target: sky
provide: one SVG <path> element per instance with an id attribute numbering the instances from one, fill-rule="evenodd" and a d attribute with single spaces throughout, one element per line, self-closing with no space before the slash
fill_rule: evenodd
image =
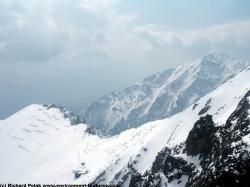
<path id="1" fill-rule="evenodd" d="M 84 110 L 90 104 L 104 94 L 124 88 L 137 82 L 149 75 L 181 64 L 188 63 L 212 52 L 220 52 L 236 58 L 250 58 L 250 0 L 244 0 L 143 0 L 27 0 L 0 0 L 0 120 L 5 118 L 26 106 L 35 103 L 53 103 L 62 105 L 74 111 Z"/>

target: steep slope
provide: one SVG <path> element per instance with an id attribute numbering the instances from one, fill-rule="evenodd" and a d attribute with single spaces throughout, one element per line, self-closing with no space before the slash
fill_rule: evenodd
<path id="1" fill-rule="evenodd" d="M 221 174 L 229 166 L 235 164 L 235 167 L 244 167 L 247 169 L 249 161 L 236 165 L 230 158 L 230 154 L 234 154 L 234 146 L 238 145 L 238 154 L 235 155 L 235 160 L 240 159 L 244 152 L 247 152 L 246 159 L 249 159 L 249 131 L 249 113 L 249 108 L 245 108 L 242 114 L 238 114 L 237 117 L 232 117 L 239 112 L 243 101 L 249 102 L 250 76 L 250 68 L 247 68 L 234 78 L 228 81 L 218 88 L 182 112 L 177 114 L 170 118 L 149 123 L 142 126 L 135 130 L 140 131 L 141 128 L 151 127 L 151 132 L 145 138 L 139 149 L 129 156 L 129 160 L 123 167 L 116 163 L 110 166 L 102 173 L 97 177 L 94 183 L 104 184 L 108 183 L 113 184 L 120 184 L 126 186 L 150 186 L 154 185 L 159 186 L 184 186 L 187 182 L 194 186 L 203 186 L 205 179 L 216 177 L 216 173 L 206 176 L 206 169 L 213 171 L 213 160 L 217 168 L 220 168 Z M 211 146 L 210 140 L 220 143 Z M 196 185 L 195 185 L 196 177 L 200 177 Z M 193 132 L 202 132 L 192 136 Z M 228 123 L 235 124 L 229 128 Z M 218 165 L 222 162 L 228 163 L 224 165 Z M 226 140 L 231 136 L 236 138 Z M 220 159 L 215 160 L 219 155 Z M 246 172 L 244 176 L 250 174 Z M 200 127 L 203 129 L 197 131 Z M 212 137 L 216 134 L 216 138 Z M 195 141 L 192 137 L 196 137 Z M 248 121 L 244 122 L 246 118 Z"/>
<path id="2" fill-rule="evenodd" d="M 213 178 L 213 173 L 206 175 L 206 169 L 213 171 L 211 160 L 215 160 L 214 164 L 221 163 L 222 159 L 215 161 L 216 155 L 224 155 L 235 149 L 226 150 L 223 154 L 213 149 L 209 145 L 204 148 L 203 144 L 193 144 L 197 142 L 206 142 L 213 139 L 216 143 L 215 135 L 224 147 L 230 147 L 229 145 L 240 145 L 238 150 L 245 150 L 249 155 L 249 135 L 247 129 L 249 122 L 244 123 L 249 117 L 249 110 L 248 106 L 249 98 L 247 94 L 250 88 L 250 68 L 247 68 L 215 90 L 198 101 L 184 111 L 166 119 L 150 122 L 135 129 L 130 129 L 118 135 L 107 138 L 102 138 L 87 132 L 88 127 L 84 124 L 72 125 L 70 121 L 75 118 L 56 107 L 33 105 L 24 109 L 7 119 L 0 122 L 0 144 L 3 152 L 0 156 L 0 182 L 5 183 L 69 183 L 120 184 L 124 186 L 138 186 L 159 183 L 163 185 L 183 186 L 187 183 L 194 184 L 200 184 L 208 178 Z M 203 134 L 200 135 L 199 127 L 206 130 L 207 134 L 211 134 L 208 139 L 202 140 Z M 170 169 L 162 170 L 165 166 L 176 163 L 172 168 L 174 172 Z M 198 141 L 192 141 L 197 136 L 191 136 L 198 133 Z M 231 133 L 233 134 L 232 139 L 227 139 Z M 226 170 L 226 167 L 222 166 L 220 171 Z M 225 159 L 229 164 L 231 159 Z M 236 159 L 242 158 L 236 155 Z M 160 163 L 163 159 L 165 164 Z M 194 176 L 199 176 L 199 180 Z"/>
<path id="3" fill-rule="evenodd" d="M 171 116 L 182 111 L 187 107 L 220 85 L 226 80 L 232 77 L 245 67 L 250 64 L 250 61 L 244 60 L 236 60 L 222 54 L 212 54 L 204 57 L 190 64 L 180 66 L 175 69 L 170 69 L 152 76 L 148 77 L 135 85 L 120 91 L 109 94 L 104 96 L 90 106 L 87 110 L 84 116 L 87 122 L 94 125 L 95 127 L 103 129 L 108 134 L 116 134 L 124 130 L 135 127 L 150 121 L 161 119 Z"/>
<path id="4" fill-rule="evenodd" d="M 56 181 L 70 181 L 70 178 L 73 168 L 78 167 L 80 150 L 83 143 L 82 135 L 88 127 L 84 124 L 75 125 L 80 121 L 78 117 L 60 107 L 53 105 L 32 105 L 25 108 L 7 119 L 0 122 L 0 145 L 1 149 L 0 164 L 0 179 L 1 183 L 13 183 L 32 182 L 41 183 L 45 181 L 52 183 Z"/>
<path id="5" fill-rule="evenodd" d="M 151 131 L 152 126 L 146 126 L 138 130 L 133 129 L 118 136 L 107 138 L 102 138 L 94 134 L 95 130 L 82 122 L 78 117 L 60 107 L 53 105 L 31 105 L 18 112 L 7 119 L 0 121 L 0 141 L 1 151 L 6 154 L 0 154 L 0 181 L 3 183 L 82 183 L 86 184 L 91 182 L 111 165 L 119 162 L 122 166 L 129 161 L 129 155 L 133 155 L 136 150 L 140 148 L 143 143 L 145 138 Z"/>
<path id="6" fill-rule="evenodd" d="M 122 166 L 128 162 L 133 153 L 140 149 L 146 136 L 150 134 L 152 127 L 148 126 L 142 127 L 140 130 L 132 129 L 120 135 L 109 138 L 102 138 L 92 133 L 94 128 L 82 123 L 78 124 L 79 119 L 71 113 L 66 111 L 62 108 L 54 105 L 31 105 L 18 112 L 7 119 L 0 121 L 0 144 L 2 153 L 7 154 L 0 154 L 0 181 L 3 183 L 82 183 L 87 184 L 91 182 L 111 165 L 118 163 Z"/>
<path id="7" fill-rule="evenodd" d="M 220 126 L 216 126 L 211 115 L 207 115 L 199 119 L 189 133 L 185 142 L 172 148 L 165 147 L 157 156 L 153 163 L 152 168 L 143 175 L 139 173 L 133 173 L 130 182 L 130 186 L 185 186 L 235 186 L 248 187 L 250 183 L 249 174 L 250 176 L 250 121 L 250 92 L 249 90 L 238 105 L 236 109 L 229 117 L 224 125 Z M 195 156 L 198 160 L 194 163 L 190 162 L 190 158 L 194 158 Z"/>

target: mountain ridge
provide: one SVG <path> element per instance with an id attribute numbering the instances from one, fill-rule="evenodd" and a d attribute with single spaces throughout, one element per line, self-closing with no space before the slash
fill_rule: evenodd
<path id="1" fill-rule="evenodd" d="M 242 104 L 242 100 L 246 101 L 246 96 L 249 95 L 250 83 L 243 80 L 248 80 L 250 68 L 247 68 L 234 78 L 229 80 L 217 89 L 200 100 L 194 105 L 189 107 L 184 111 L 175 115 L 171 118 L 152 122 L 159 125 L 152 131 L 150 141 L 144 145 L 140 151 L 119 171 L 113 174 L 113 178 L 108 177 L 112 171 L 112 167 L 103 174 L 98 177 L 95 183 L 99 184 L 118 184 L 126 186 L 195 186 L 192 181 L 192 177 L 199 176 L 198 174 L 192 175 L 192 172 L 196 170 L 196 172 L 202 171 L 206 174 L 207 165 L 202 165 L 203 161 L 199 157 L 201 150 L 199 144 L 195 145 L 195 141 L 190 141 L 194 146 L 196 152 L 187 155 L 187 153 L 183 151 L 185 144 L 191 144 L 185 141 L 191 133 L 193 128 L 195 133 L 200 125 L 205 125 L 208 119 L 208 123 L 215 125 L 215 130 L 206 131 L 206 136 L 198 136 L 202 142 L 209 143 L 209 141 L 204 139 L 204 137 L 209 136 L 209 132 L 214 133 L 220 129 L 221 133 L 225 132 L 224 124 L 227 124 L 233 117 Z M 247 142 L 238 146 L 237 150 L 243 154 L 246 148 L 249 156 L 250 139 L 248 138 L 250 131 L 246 131 L 244 135 L 237 130 L 242 126 L 246 129 L 250 129 L 250 125 L 249 121 L 244 125 L 240 119 L 237 126 L 234 125 L 234 131 L 231 133 L 237 135 L 235 139 L 229 141 L 230 145 L 237 145 L 237 137 Z M 154 172 L 153 167 L 157 157 L 162 158 L 156 162 L 165 160 L 160 155 L 162 151 L 163 156 L 169 154 L 164 149 L 171 153 L 168 162 L 165 164 L 177 163 L 177 173 L 171 173 L 172 170 L 168 170 L 169 174 L 163 174 L 161 168 L 166 165 L 160 164 L 158 168 L 159 172 Z M 222 167 L 221 173 L 224 175 L 228 174 L 222 172 L 228 166 L 233 165 L 236 167 L 243 167 L 247 169 L 247 163 L 239 163 L 231 161 L 226 157 L 222 157 L 226 160 L 221 159 L 218 163 L 225 161 L 226 165 L 224 166 L 217 165 L 216 167 Z M 216 182 L 227 184 L 226 178 L 221 178 L 221 181 L 210 178 L 214 184 L 219 184 Z M 234 149 L 225 147 L 217 146 L 217 149 L 226 152 Z M 249 119 L 250 113 L 249 108 L 244 111 L 246 118 L 244 119 Z M 226 138 L 230 137 L 230 133 L 222 136 Z M 236 174 L 235 179 L 239 178 L 241 176 Z M 213 163 L 210 158 L 208 165 Z M 212 121 L 210 120 L 209 114 L 213 117 Z M 240 159 L 237 155 L 236 154 L 235 160 Z M 186 170 L 179 170 L 178 166 Z M 216 177 L 215 172 L 210 175 Z M 248 176 L 249 172 L 244 174 L 244 176 Z M 143 125 L 143 126 L 150 125 L 151 123 Z M 150 167 L 149 163 L 154 163 Z M 207 183 L 198 183 L 199 185 Z M 247 100 L 249 104 L 249 96 Z M 245 159 L 249 159 L 248 155 Z M 174 160 L 177 156 L 178 160 Z M 201 179 L 205 176 L 200 176 Z M 246 177 L 243 181 L 242 182 L 246 181 Z M 147 175 L 151 173 L 153 175 Z M 204 108 L 209 108 L 205 110 Z M 244 132 L 244 130 L 239 130 Z M 233 172 L 233 170 L 228 173 Z"/>
<path id="2" fill-rule="evenodd" d="M 181 65 L 174 69 L 168 69 L 162 72 L 150 76 L 132 86 L 120 91 L 113 92 L 102 97 L 91 105 L 86 111 L 84 117 L 87 122 L 98 128 L 103 129 L 106 134 L 116 134 L 132 127 L 137 127 L 147 122 L 164 118 L 169 117 L 181 111 L 220 85 L 225 81 L 232 77 L 245 67 L 250 64 L 250 60 L 239 60 L 233 59 L 226 55 L 218 53 L 213 53 L 202 58 L 190 64 Z"/>
<path id="3" fill-rule="evenodd" d="M 124 186 L 133 186 L 140 185 L 147 181 L 143 177 L 153 177 L 162 176 L 161 182 L 164 181 L 168 185 L 184 186 L 192 175 L 192 171 L 197 171 L 201 168 L 199 154 L 202 149 L 198 149 L 199 145 L 192 145 L 190 151 L 194 146 L 194 152 L 190 152 L 191 155 L 182 152 L 186 140 L 190 133 L 197 132 L 198 124 L 201 117 L 207 120 L 206 116 L 211 115 L 216 128 L 221 128 L 228 120 L 233 122 L 234 117 L 233 113 L 237 114 L 237 105 L 240 106 L 238 112 L 242 108 L 240 104 L 250 87 L 249 81 L 244 81 L 250 79 L 250 66 L 237 75 L 183 111 L 169 118 L 150 122 L 143 125 L 137 128 L 133 128 L 111 137 L 100 137 L 86 132 L 87 124 L 71 125 L 69 119 L 65 119 L 59 108 L 54 107 L 50 108 L 39 105 L 32 105 L 24 109 L 7 119 L 0 122 L 1 126 L 0 133 L 0 143 L 4 153 L 13 153 L 10 155 L 0 154 L 0 181 L 16 183 L 39 182 L 55 183 L 90 184 L 120 184 Z M 153 163 L 158 163 L 158 158 L 160 155 L 165 156 L 169 155 L 168 163 L 176 162 L 182 168 L 188 169 L 185 174 L 182 170 L 178 170 L 180 173 L 173 176 L 167 173 L 157 172 L 163 165 L 155 167 Z M 249 135 L 245 136 L 239 134 L 237 129 L 242 126 L 242 120 L 239 120 L 239 125 L 234 125 L 232 133 L 241 135 L 240 136 L 244 142 L 249 142 Z M 191 145 L 197 141 L 191 141 L 185 144 Z M 249 143 L 247 143 L 246 149 L 249 150 Z M 234 139 L 230 144 L 237 143 Z M 247 110 L 247 118 L 249 115 L 249 110 Z M 39 174 L 45 172 L 44 176 Z M 216 132 L 213 130 L 206 132 Z M 149 171 L 152 175 L 148 175 Z M 177 157 L 182 159 L 175 159 Z"/>

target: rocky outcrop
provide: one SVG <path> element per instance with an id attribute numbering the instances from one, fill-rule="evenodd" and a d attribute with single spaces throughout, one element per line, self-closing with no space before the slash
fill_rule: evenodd
<path id="1" fill-rule="evenodd" d="M 209 153 L 211 150 L 213 146 L 213 142 L 214 134 L 215 133 L 217 129 L 215 126 L 211 115 L 206 115 L 208 116 L 202 117 L 201 117 L 194 125 L 193 129 L 190 131 L 188 136 L 186 140 L 186 149 L 187 155 L 195 156 L 199 154 L 201 155 L 205 155 Z"/>
<path id="2" fill-rule="evenodd" d="M 173 148 L 166 147 L 160 152 L 158 154 L 150 170 L 146 171 L 143 175 L 137 174 L 132 175 L 130 179 L 130 186 L 136 187 L 143 186 L 167 186 L 172 184 L 190 187 L 212 187 L 216 186 L 225 187 L 229 186 L 236 187 L 246 187 L 250 185 L 250 159 L 249 144 L 245 140 L 246 138 L 250 139 L 250 120 L 249 115 L 250 105 L 249 101 L 250 97 L 250 92 L 249 90 L 239 103 L 236 109 L 229 117 L 224 125 L 220 126 L 216 126 L 214 123 L 211 115 L 202 116 L 194 125 L 185 142 Z M 198 164 L 190 161 L 195 158 L 198 159 Z M 186 181 L 182 181 L 186 178 Z"/>
<path id="3" fill-rule="evenodd" d="M 76 114 L 71 111 L 70 111 L 63 107 L 59 105 L 51 104 L 44 104 L 43 106 L 47 108 L 48 110 L 52 108 L 56 108 L 56 109 L 60 110 L 60 111 L 63 115 L 65 119 L 69 119 L 72 125 L 78 125 L 76 124 L 86 123 L 86 122 L 81 116 Z"/>
<path id="4" fill-rule="evenodd" d="M 190 178 L 186 186 L 249 186 L 250 182 L 249 175 L 250 177 L 250 162 L 249 145 L 243 139 L 250 136 L 250 125 L 249 114 L 248 112 L 250 108 L 249 99 L 250 92 L 249 90 L 238 105 L 236 109 L 230 116 L 227 121 L 225 125 L 220 127 L 217 131 L 215 136 L 213 136 L 212 140 L 213 144 L 212 148 L 208 153 L 203 155 L 200 162 L 202 169 L 201 173 L 195 177 Z"/>

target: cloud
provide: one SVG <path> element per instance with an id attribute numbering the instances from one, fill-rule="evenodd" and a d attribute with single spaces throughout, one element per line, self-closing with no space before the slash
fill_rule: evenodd
<path id="1" fill-rule="evenodd" d="M 187 51 L 191 53 L 208 53 L 214 51 L 220 51 L 228 53 L 231 55 L 241 56 L 239 55 L 247 55 L 246 50 L 250 48 L 250 21 L 239 21 L 235 22 L 217 25 L 211 26 L 206 28 L 186 29 L 169 29 L 166 25 L 156 24 L 152 24 L 136 27 L 134 30 L 138 35 L 144 39 L 145 43 L 144 50 L 150 52 L 157 50 L 170 50 L 174 51 L 178 50 Z"/>
<path id="2" fill-rule="evenodd" d="M 75 58 L 83 57 L 88 60 L 90 60 L 99 56 L 104 57 L 107 53 L 105 45 L 106 41 L 107 32 L 115 23 L 119 22 L 125 24 L 130 21 L 130 17 L 125 15 L 116 15 L 115 6 L 121 0 L 107 0 L 103 1 L 91 0 L 76 0 L 73 2 L 70 0 L 46 0 L 42 1 L 34 0 L 28 0 L 24 1 L 14 0 L 13 1 L 3 0 L 0 4 L 0 62 L 47 62 L 56 58 L 72 59 Z"/>
<path id="3" fill-rule="evenodd" d="M 79 3 L 82 9 L 83 8 L 84 10 L 91 11 L 96 11 L 96 12 L 100 10 L 101 8 L 103 11 L 103 8 L 109 8 L 115 5 L 120 2 L 122 1 L 120 0 L 102 0 L 104 1 L 96 0 L 83 0 Z"/>
<path id="4" fill-rule="evenodd" d="M 0 62 L 5 63 L 29 62 L 36 63 L 55 61 L 66 61 L 73 62 L 77 60 L 82 62 L 101 61 L 105 59 L 112 61 L 129 61 L 133 60 L 143 64 L 146 61 L 164 61 L 167 57 L 173 61 L 178 60 L 179 62 L 188 57 L 196 58 L 207 53 L 217 51 L 227 53 L 234 56 L 247 56 L 250 45 L 250 21 L 242 21 L 212 26 L 205 28 L 193 28 L 189 29 L 177 28 L 171 28 L 166 25 L 155 23 L 138 26 L 138 21 L 140 15 L 121 13 L 119 7 L 124 0 L 45 0 L 41 1 L 37 0 L 2 0 L 0 3 Z"/>
<path id="5" fill-rule="evenodd" d="M 236 57 L 250 57 L 249 49 L 250 43 L 249 21 L 240 21 L 201 28 L 195 28 L 195 25 L 206 25 L 211 22 L 207 20 L 200 24 L 200 20 L 203 20 L 203 8 L 207 3 L 198 6 L 198 12 L 194 11 L 191 16 L 187 16 L 183 20 L 183 14 L 175 14 L 179 5 L 186 8 L 186 4 L 178 3 L 178 7 L 170 3 L 167 11 L 162 9 L 158 12 L 157 6 L 164 7 L 166 2 L 158 2 L 156 7 L 151 7 L 151 3 L 135 3 L 131 1 L 119 0 L 0 0 L 0 102 L 2 106 L 0 113 L 4 114 L 9 109 L 9 114 L 20 108 L 33 102 L 42 103 L 54 103 L 82 108 L 82 104 L 88 104 L 102 95 L 113 90 L 117 90 L 130 85 L 148 75 L 181 64 L 190 62 L 210 52 L 223 52 Z M 233 15 L 234 20 L 240 19 L 244 12 L 233 6 L 238 16 Z M 222 23 L 224 22 L 215 13 L 212 23 Z M 186 13 L 192 13 L 193 4 Z M 186 28 L 177 28 L 173 25 L 184 26 Z M 217 9 L 213 2 L 210 8 Z M 225 14 L 226 20 L 233 20 Z M 202 16 L 197 20 L 193 18 L 197 16 Z M 204 11 L 211 14 L 214 12 Z M 223 10 L 228 8 L 223 6 Z"/>

